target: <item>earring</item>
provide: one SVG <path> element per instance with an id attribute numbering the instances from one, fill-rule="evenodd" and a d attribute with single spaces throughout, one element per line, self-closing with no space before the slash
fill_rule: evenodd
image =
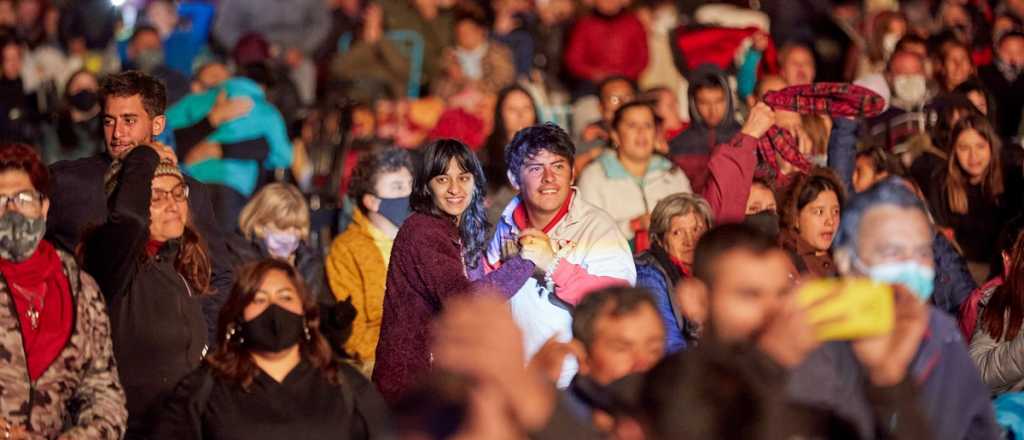
<path id="1" fill-rule="evenodd" d="M 304 327 L 303 325 L 304 330 L 305 338 L 308 342 L 311 338 L 310 331 L 308 326 L 307 323 L 304 322 Z"/>
<path id="2" fill-rule="evenodd" d="M 234 324 L 229 324 L 225 337 L 225 344 L 229 344 L 237 331 L 237 326 Z M 239 335 L 238 342 L 240 344 L 244 344 L 244 338 Z"/>

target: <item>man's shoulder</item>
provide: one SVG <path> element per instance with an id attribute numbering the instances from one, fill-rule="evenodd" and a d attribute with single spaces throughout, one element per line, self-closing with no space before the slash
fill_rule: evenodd
<path id="1" fill-rule="evenodd" d="M 88 157 L 70 160 L 64 160 L 53 163 L 49 167 L 50 174 L 57 175 L 75 177 L 88 177 L 97 174 L 102 175 L 109 167 L 109 162 L 100 155 L 94 155 Z"/>

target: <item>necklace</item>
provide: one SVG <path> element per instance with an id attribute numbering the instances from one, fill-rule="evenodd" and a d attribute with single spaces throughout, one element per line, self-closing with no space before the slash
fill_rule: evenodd
<path id="1" fill-rule="evenodd" d="M 27 300 L 29 305 L 26 311 L 26 315 L 29 319 L 32 330 L 38 330 L 39 320 L 40 314 L 45 305 L 45 298 L 48 288 L 47 283 L 43 282 L 42 285 L 42 291 L 31 295 L 27 294 L 28 290 L 14 283 L 11 283 L 12 291 L 16 294 Z M 38 299 L 38 308 L 36 303 Z"/>

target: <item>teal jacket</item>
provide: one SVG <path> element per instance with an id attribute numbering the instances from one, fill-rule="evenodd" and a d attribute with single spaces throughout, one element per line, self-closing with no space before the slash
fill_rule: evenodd
<path id="1" fill-rule="evenodd" d="M 202 93 L 187 95 L 166 111 L 167 123 L 171 131 L 194 125 L 206 117 L 222 89 L 226 91 L 229 98 L 246 96 L 254 101 L 253 110 L 246 116 L 221 124 L 206 140 L 223 144 L 235 143 L 264 137 L 269 147 L 269 153 L 262 164 L 264 169 L 276 169 L 290 167 L 293 159 L 291 145 L 284 120 L 279 111 L 267 100 L 263 91 L 255 82 L 245 78 L 231 78 L 220 86 Z M 258 182 L 261 164 L 255 160 L 231 159 L 209 159 L 198 163 L 184 167 L 185 171 L 199 181 L 227 186 L 248 197 L 253 193 Z"/>

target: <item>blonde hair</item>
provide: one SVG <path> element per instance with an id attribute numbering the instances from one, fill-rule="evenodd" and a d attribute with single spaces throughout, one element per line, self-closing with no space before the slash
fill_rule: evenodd
<path id="1" fill-rule="evenodd" d="M 245 238 L 251 240 L 256 233 L 257 228 L 272 225 L 279 229 L 298 228 L 303 241 L 308 239 L 310 226 L 310 217 L 309 208 L 304 196 L 298 188 L 292 185 L 283 183 L 273 183 L 267 185 L 256 194 L 244 207 L 239 217 L 239 228 Z"/>

